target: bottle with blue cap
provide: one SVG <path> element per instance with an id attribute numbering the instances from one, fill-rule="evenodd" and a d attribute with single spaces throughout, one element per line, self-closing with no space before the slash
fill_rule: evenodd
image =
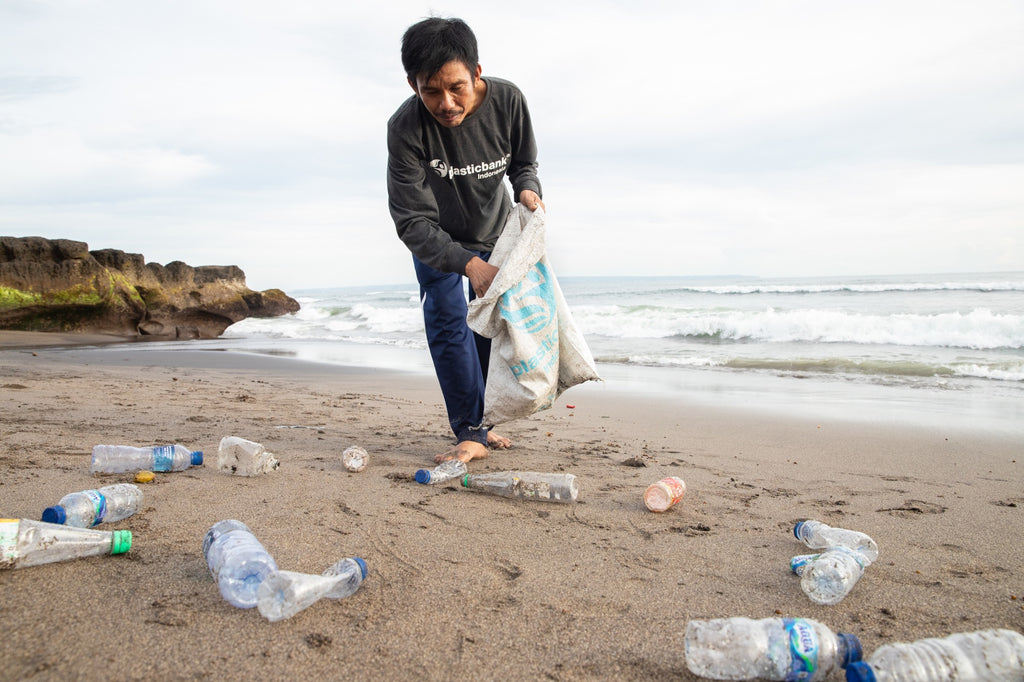
<path id="1" fill-rule="evenodd" d="M 264 579 L 257 590 L 257 606 L 260 613 L 270 621 L 274 622 L 291 617 L 323 598 L 338 599 L 348 597 L 357 591 L 367 576 L 366 562 L 359 557 L 344 559 L 332 565 L 320 575 L 280 570 Z"/>
<path id="2" fill-rule="evenodd" d="M 142 491 L 135 485 L 124 483 L 67 494 L 56 505 L 46 508 L 42 514 L 42 521 L 50 523 L 87 528 L 103 523 L 113 523 L 132 516 L 140 510 L 142 501 Z"/>
<path id="3" fill-rule="evenodd" d="M 846 682 L 1019 682 L 1024 679 L 1024 634 L 1008 629 L 992 629 L 980 631 L 954 634 L 944 638 L 929 638 L 910 643 L 897 643 L 881 646 L 872 653 L 866 661 L 854 663 L 846 669 Z"/>
<path id="4" fill-rule="evenodd" d="M 419 469 L 415 474 L 415 479 L 418 483 L 431 485 L 441 483 L 460 478 L 466 475 L 468 470 L 466 464 L 460 460 L 456 459 L 450 459 L 441 463 L 432 470 L 424 469 Z"/>
<path id="5" fill-rule="evenodd" d="M 826 625 L 812 619 L 794 618 L 773 618 L 757 620 L 741 617 L 705 620 L 690 620 L 687 625 L 684 643 L 687 666 L 692 673 L 701 677 L 720 680 L 764 680 L 817 682 L 828 678 L 831 673 L 861 659 L 861 645 L 856 635 L 832 632 Z"/>
<path id="6" fill-rule="evenodd" d="M 879 551 L 876 543 L 871 537 L 862 532 L 833 527 L 816 520 L 806 520 L 794 524 L 794 536 L 811 549 L 827 549 L 835 547 L 843 547 L 858 552 L 867 559 L 868 563 L 872 563 L 877 560 Z"/>
<path id="7" fill-rule="evenodd" d="M 0 569 L 14 569 L 93 556 L 112 555 L 127 553 L 131 547 L 132 537 L 131 532 L 126 530 L 106 531 L 68 526 L 24 519 L 0 519 Z"/>
<path id="8" fill-rule="evenodd" d="M 181 471 L 190 467 L 203 464 L 203 451 L 192 451 L 181 445 L 171 445 L 140 447 L 117 445 L 98 445 L 93 447 L 90 471 L 94 473 L 121 473 L 147 470 L 157 472 Z"/>
<path id="9" fill-rule="evenodd" d="M 230 519 L 218 522 L 211 527 L 204 536 L 203 551 L 207 564 L 223 598 L 237 608 L 252 608 L 257 606 L 257 592 L 261 583 L 278 570 L 274 559 L 246 525 L 240 521 Z"/>

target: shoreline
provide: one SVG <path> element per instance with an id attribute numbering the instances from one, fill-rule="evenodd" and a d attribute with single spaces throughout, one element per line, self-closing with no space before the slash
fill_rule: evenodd
<path id="1" fill-rule="evenodd" d="M 43 347 L 0 349 L 0 398 L 5 417 L 0 432 L 0 516 L 33 519 L 67 492 L 132 480 L 128 475 L 89 475 L 89 451 L 100 442 L 144 445 L 174 441 L 205 452 L 205 464 L 145 484 L 141 513 L 103 529 L 130 529 L 135 539 L 130 553 L 0 572 L 8 634 L 0 645 L 4 674 L 16 679 L 99 678 L 96 661 L 122 679 L 349 677 L 369 679 L 414 675 L 423 679 L 696 680 L 686 669 L 682 640 L 688 618 L 805 616 L 860 637 L 867 655 L 880 644 L 993 627 L 1024 630 L 1024 549 L 1014 542 L 1024 511 L 1024 467 L 1019 439 L 768 412 L 686 401 L 684 396 L 626 392 L 611 384 L 571 388 L 552 409 L 501 427 L 516 446 L 469 465 L 472 472 L 514 469 L 574 473 L 581 487 L 576 505 L 507 500 L 460 489 L 455 483 L 422 487 L 411 476 L 451 443 L 439 392 L 431 374 L 317 363 L 256 353 L 169 350 L 156 345 L 130 343 L 93 348 Z M 283 569 L 316 574 L 345 555 L 365 558 L 370 576 L 351 598 L 319 602 L 290 619 L 270 624 L 256 612 L 234 609 L 221 598 L 201 556 L 202 536 L 213 522 L 235 517 L 251 527 Z M 792 524 L 807 517 L 866 532 L 878 542 L 881 556 L 841 604 L 826 608 L 808 601 L 788 567 L 790 557 L 807 551 L 792 535 Z M 279 470 L 254 478 L 233 477 L 216 469 L 217 442 L 229 434 L 261 442 L 282 461 Z M 682 502 L 661 515 L 645 510 L 643 488 L 665 476 L 681 476 L 688 486 Z M 349 474 L 340 463 L 342 450 L 360 444 L 371 454 L 366 471 Z"/>

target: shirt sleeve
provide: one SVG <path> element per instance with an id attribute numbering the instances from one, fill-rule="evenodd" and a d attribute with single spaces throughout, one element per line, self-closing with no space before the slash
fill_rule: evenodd
<path id="1" fill-rule="evenodd" d="M 513 200 L 518 202 L 521 191 L 526 190 L 531 190 L 543 197 L 542 189 L 538 175 L 538 167 L 537 156 L 538 152 L 531 119 L 525 98 L 520 91 L 515 99 L 516 110 L 513 119 L 517 125 L 513 128 L 512 143 L 513 149 L 508 171 L 508 177 L 513 189 Z"/>

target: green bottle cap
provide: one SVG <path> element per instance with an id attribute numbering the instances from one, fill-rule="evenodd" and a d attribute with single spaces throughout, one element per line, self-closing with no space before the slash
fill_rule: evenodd
<path id="1" fill-rule="evenodd" d="M 127 553 L 130 549 L 132 541 L 131 531 L 127 530 L 117 530 L 112 532 L 111 551 L 112 555 Z"/>
<path id="2" fill-rule="evenodd" d="M 466 473 L 461 479 L 461 485 L 468 488 L 469 486 L 468 480 L 470 475 Z"/>

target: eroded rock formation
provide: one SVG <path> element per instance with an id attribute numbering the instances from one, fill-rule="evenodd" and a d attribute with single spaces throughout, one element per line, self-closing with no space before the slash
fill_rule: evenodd
<path id="1" fill-rule="evenodd" d="M 124 336 L 154 336 L 172 338 L 216 338 L 231 324 L 250 317 L 274 317 L 298 311 L 299 304 L 280 290 L 253 291 L 246 286 L 244 272 L 236 266 L 191 266 L 177 260 L 166 265 L 145 262 L 142 255 L 111 249 L 90 251 L 85 242 L 37 237 L 0 237 L 0 329 L 34 331 L 103 333 Z"/>

